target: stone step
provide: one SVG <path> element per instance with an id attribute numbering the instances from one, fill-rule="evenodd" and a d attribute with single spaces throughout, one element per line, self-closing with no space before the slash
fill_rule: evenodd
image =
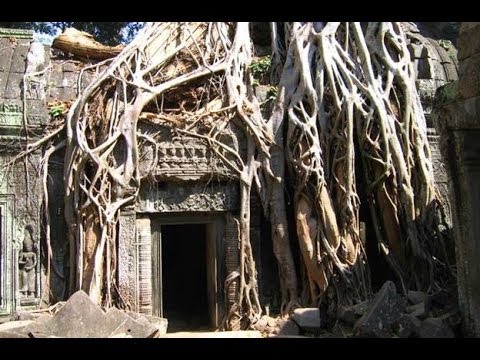
<path id="1" fill-rule="evenodd" d="M 250 330 L 245 331 L 230 331 L 208 332 L 180 332 L 168 333 L 159 337 L 160 338 L 262 338 L 260 331 Z"/>

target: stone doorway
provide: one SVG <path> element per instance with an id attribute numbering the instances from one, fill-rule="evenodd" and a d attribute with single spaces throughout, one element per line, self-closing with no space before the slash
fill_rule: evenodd
<path id="1" fill-rule="evenodd" d="M 218 325 L 219 306 L 218 302 L 219 292 L 217 288 L 217 253 L 218 221 L 207 222 L 201 218 L 152 216 L 151 220 L 152 232 L 152 311 L 154 315 L 167 318 L 169 322 L 169 332 L 184 331 L 205 331 L 215 329 Z"/>
<path id="2" fill-rule="evenodd" d="M 163 316 L 169 319 L 169 328 L 174 331 L 201 329 L 205 330 L 209 328 L 209 314 L 207 294 L 207 277 L 206 226 L 202 224 L 187 224 L 183 225 L 170 225 L 162 226 L 162 275 Z"/>

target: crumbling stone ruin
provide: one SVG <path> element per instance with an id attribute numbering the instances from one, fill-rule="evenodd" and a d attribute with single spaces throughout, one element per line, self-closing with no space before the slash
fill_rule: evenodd
<path id="1" fill-rule="evenodd" d="M 151 113 L 144 114 L 158 123 L 138 122 L 146 143 L 155 135 L 155 144 L 142 149 L 138 167 L 141 180 L 135 202 L 120 208 L 114 243 L 106 246 L 117 252 L 113 263 L 116 297 L 103 309 L 87 296 L 93 292 L 91 284 L 79 284 L 71 269 L 72 249 L 67 238 L 70 230 L 65 221 L 64 150 L 36 148 L 32 145 L 58 126 L 77 98 L 109 66 L 33 42 L 31 31 L 0 29 L 0 156 L 2 167 L 10 166 L 0 185 L 0 317 L 5 320 L 19 320 L 0 325 L 0 337 L 160 337 L 171 331 L 211 331 L 225 327 L 226 319 L 238 305 L 242 283 L 238 271 L 244 250 L 240 245 L 244 195 L 240 178 L 204 137 L 185 132 L 174 132 L 160 121 L 174 122 L 176 118 L 158 119 Z M 471 83 L 478 49 L 469 43 L 480 26 L 468 23 L 462 25 L 457 43 L 459 64 L 455 47 L 451 42 L 435 40 L 424 35 L 414 23 L 402 23 L 410 56 L 414 64 L 416 85 L 424 112 L 438 198 L 443 202 L 446 224 L 441 230 L 442 236 L 455 238 L 460 314 L 457 310 L 456 294 L 444 292 L 433 293 L 404 289 L 396 276 L 382 270 L 387 266 L 370 238 L 376 237 L 371 221 L 362 213 L 360 217 L 361 241 L 366 249 L 374 292 L 365 301 L 328 308 L 328 302 L 315 307 L 298 304 L 284 315 L 283 286 L 280 280 L 270 220 L 264 210 L 265 199 L 253 190 L 249 195 L 249 236 L 256 274 L 251 274 L 263 313 L 250 324 L 239 317 L 230 330 L 253 329 L 252 336 L 378 337 L 453 337 L 459 334 L 479 336 L 477 304 L 475 258 L 475 196 L 464 196 L 476 192 L 475 158 L 476 85 Z M 227 122 L 221 139 L 243 159 L 250 153 L 251 138 L 237 122 Z M 255 92 L 264 114 L 272 110 L 269 100 L 271 86 L 256 84 Z M 85 278 L 95 278 L 95 264 L 87 262 L 81 270 Z M 93 324 L 79 329 L 68 329 L 71 318 Z M 292 244 L 293 254 L 301 256 L 302 248 Z M 334 323 L 326 322 L 326 314 L 336 313 Z M 99 219 L 91 218 L 92 229 L 100 228 Z M 296 221 L 293 209 L 286 209 L 291 222 Z M 48 150 L 53 154 L 46 163 L 41 159 Z M 294 244 L 298 235 L 291 229 L 290 242 Z M 175 99 L 179 104 L 186 95 L 178 93 Z M 305 270 L 300 266 L 299 277 L 306 277 Z M 26 149 L 28 157 L 15 158 Z M 93 326 L 100 318 L 102 326 Z M 256 43 L 259 52 L 266 50 Z M 93 229 L 86 237 L 96 235 Z"/>

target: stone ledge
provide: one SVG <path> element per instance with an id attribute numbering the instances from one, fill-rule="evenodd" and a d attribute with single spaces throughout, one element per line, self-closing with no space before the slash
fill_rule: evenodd
<path id="1" fill-rule="evenodd" d="M 0 38 L 3 37 L 12 37 L 20 39 L 33 39 L 33 30 L 18 29 L 4 28 L 0 28 Z"/>
<path id="2" fill-rule="evenodd" d="M 480 96 L 476 96 L 465 100 L 461 99 L 447 103 L 442 106 L 438 106 L 435 110 L 434 118 L 435 118 L 434 124 L 441 133 L 446 130 L 457 130 L 480 129 Z"/>

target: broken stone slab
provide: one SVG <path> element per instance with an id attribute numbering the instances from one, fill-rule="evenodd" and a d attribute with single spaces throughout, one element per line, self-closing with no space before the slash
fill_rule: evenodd
<path id="1" fill-rule="evenodd" d="M 337 322 L 333 327 L 331 331 L 330 337 L 341 338 L 347 338 L 347 333 L 346 331 L 341 324 Z"/>
<path id="2" fill-rule="evenodd" d="M 168 319 L 150 315 L 136 313 L 134 312 L 128 311 L 127 314 L 135 320 L 141 323 L 145 323 L 145 322 L 151 325 L 157 329 L 159 333 L 159 335 L 162 335 L 167 333 L 168 325 Z"/>
<path id="3" fill-rule="evenodd" d="M 266 337 L 269 338 L 310 338 L 312 337 L 301 335 L 290 335 L 274 334 L 270 334 Z"/>
<path id="4" fill-rule="evenodd" d="M 4 338 L 13 337 L 18 337 L 23 338 L 28 337 L 29 327 L 36 322 L 29 320 L 23 320 L 21 321 L 11 321 L 0 324 L 0 337 L 6 337 Z"/>
<path id="5" fill-rule="evenodd" d="M 113 307 L 108 309 L 102 320 L 106 323 L 104 327 L 108 333 L 105 337 L 121 337 L 125 335 L 124 337 L 142 338 L 155 336 L 159 331 L 159 329 L 150 323 L 144 315 L 134 313 L 126 312 Z M 135 317 L 131 315 L 135 314 Z M 166 334 L 166 327 L 165 332 Z"/>
<path id="6" fill-rule="evenodd" d="M 268 322 L 264 315 L 254 324 L 252 325 L 253 329 L 262 332 L 266 332 L 268 327 Z"/>
<path id="7" fill-rule="evenodd" d="M 390 281 L 386 281 L 383 285 L 379 292 L 375 296 L 371 302 L 368 310 L 357 322 L 354 327 L 355 335 L 365 337 L 386 337 L 390 336 L 393 326 L 399 318 L 404 309 L 404 305 L 401 300 L 400 296 L 397 294 L 395 284 Z"/>
<path id="8" fill-rule="evenodd" d="M 0 339 L 3 338 L 29 338 L 29 336 L 22 333 L 20 333 L 9 331 L 0 331 Z"/>
<path id="9" fill-rule="evenodd" d="M 252 330 L 243 330 L 241 331 L 229 331 L 207 332 L 181 332 L 169 333 L 162 336 L 159 338 L 262 338 L 262 335 L 260 331 Z"/>
<path id="10" fill-rule="evenodd" d="M 461 317 L 460 313 L 458 309 L 455 310 L 447 313 L 440 316 L 437 316 L 437 318 L 442 320 L 442 321 L 453 329 L 460 325 L 461 325 Z"/>
<path id="11" fill-rule="evenodd" d="M 293 319 L 300 328 L 305 331 L 315 331 L 319 329 L 321 325 L 320 312 L 319 308 L 298 308 L 294 310 Z"/>
<path id="12" fill-rule="evenodd" d="M 74 293 L 68 300 L 51 319 L 45 322 L 46 329 L 45 333 L 50 333 L 55 336 L 69 338 L 76 337 L 80 338 L 101 337 L 107 336 L 111 326 L 108 322 L 102 321 L 104 317 L 104 312 L 94 303 L 91 300 L 85 292 L 80 290 Z"/>
<path id="13" fill-rule="evenodd" d="M 409 315 L 414 316 L 419 318 L 423 318 L 426 317 L 427 313 L 427 308 L 425 304 L 425 302 L 420 302 L 420 303 L 406 307 L 406 311 Z"/>
<path id="14" fill-rule="evenodd" d="M 274 333 L 279 334 L 277 335 L 293 336 L 297 336 L 300 334 L 300 330 L 296 323 L 291 319 L 285 320 L 281 320 L 277 322 L 277 327 L 278 327 Z"/>
<path id="15" fill-rule="evenodd" d="M 24 320 L 20 321 L 11 321 L 0 324 L 0 332 L 10 331 L 15 329 L 22 328 L 23 328 L 33 323 L 33 320 Z"/>
<path id="16" fill-rule="evenodd" d="M 427 300 L 427 295 L 426 293 L 421 291 L 417 291 L 409 290 L 407 293 L 407 298 L 410 303 L 414 305 L 415 305 L 422 302 L 426 302 Z"/>
<path id="17" fill-rule="evenodd" d="M 404 314 L 399 318 L 395 327 L 395 331 L 397 335 L 401 338 L 408 338 L 413 336 L 417 334 L 421 326 L 421 320 L 409 314 Z"/>
<path id="18" fill-rule="evenodd" d="M 158 332 L 158 330 L 150 324 L 141 323 L 135 320 L 127 315 L 123 322 L 108 336 L 111 337 L 116 337 L 119 335 L 123 335 L 134 338 L 150 338 L 156 336 Z"/>
<path id="19" fill-rule="evenodd" d="M 52 318 L 52 314 L 51 316 L 48 312 L 22 312 L 18 313 L 18 320 L 22 321 L 24 320 L 39 321 L 41 322 L 46 321 Z"/>
<path id="20" fill-rule="evenodd" d="M 420 329 L 418 334 L 420 338 L 453 338 L 455 337 L 453 332 L 450 328 L 445 322 L 438 318 L 428 318 L 422 322 Z"/>
<path id="21" fill-rule="evenodd" d="M 359 318 L 365 314 L 368 309 L 369 304 L 368 300 L 362 302 L 352 306 L 340 306 L 338 310 L 337 317 L 343 322 L 349 325 L 353 326 L 357 322 Z"/>

